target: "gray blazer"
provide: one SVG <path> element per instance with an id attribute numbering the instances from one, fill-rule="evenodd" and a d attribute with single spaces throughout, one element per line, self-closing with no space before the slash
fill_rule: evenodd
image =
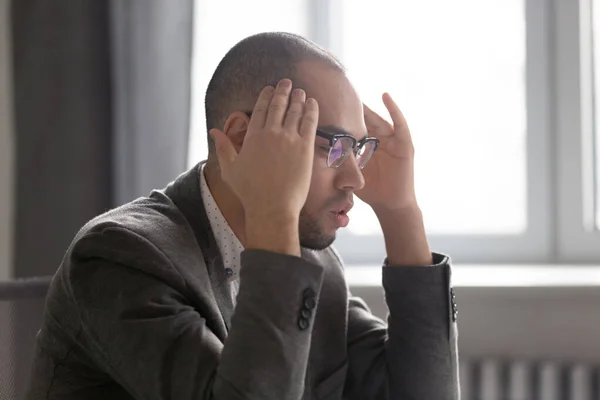
<path id="1" fill-rule="evenodd" d="M 388 324 L 373 316 L 363 301 L 348 293 L 341 262 L 333 249 L 316 252 L 303 249 L 302 258 L 258 250 L 243 251 L 237 307 L 233 307 L 223 265 L 201 200 L 198 165 L 164 189 L 108 212 L 87 223 L 75 237 L 54 277 L 47 299 L 44 324 L 38 335 L 31 384 L 27 399 L 74 399 L 214 400 L 381 399 L 455 400 L 459 398 L 455 318 L 448 257 L 435 254 L 435 267 L 383 267 L 383 284 L 389 311 Z"/>

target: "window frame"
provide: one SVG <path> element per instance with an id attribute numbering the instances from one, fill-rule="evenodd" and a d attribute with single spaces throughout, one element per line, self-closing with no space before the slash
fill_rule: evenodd
<path id="1" fill-rule="evenodd" d="M 556 49 L 555 54 L 556 76 L 556 135 L 557 185 L 557 262 L 564 262 L 597 264 L 600 260 L 600 232 L 595 227 L 595 172 L 594 125 L 599 123 L 594 121 L 594 94 L 592 0 L 575 0 L 565 1 L 555 0 Z"/>

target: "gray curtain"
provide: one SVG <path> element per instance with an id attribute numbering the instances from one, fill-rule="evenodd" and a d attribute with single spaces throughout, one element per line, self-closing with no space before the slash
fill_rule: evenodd
<path id="1" fill-rule="evenodd" d="M 14 0 L 11 5 L 16 151 L 16 210 L 14 276 L 22 277 L 53 274 L 75 233 L 87 220 L 104 211 L 164 186 L 186 169 L 190 106 L 193 0 L 60 0 Z"/>

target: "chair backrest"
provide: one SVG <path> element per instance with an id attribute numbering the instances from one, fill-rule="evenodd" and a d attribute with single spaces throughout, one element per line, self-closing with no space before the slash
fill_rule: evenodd
<path id="1" fill-rule="evenodd" d="M 51 277 L 21 279 L 7 282 L 0 282 L 0 400 L 21 400 L 24 396 L 29 377 L 37 332 L 41 327 L 43 318 L 46 295 L 51 281 Z"/>

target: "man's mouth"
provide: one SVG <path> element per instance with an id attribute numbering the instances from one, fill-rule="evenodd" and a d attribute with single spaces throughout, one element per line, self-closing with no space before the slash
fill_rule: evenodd
<path id="1" fill-rule="evenodd" d="M 346 214 L 352 209 L 353 205 L 354 205 L 352 200 L 347 200 L 342 203 L 340 203 L 333 209 L 334 211 Z"/>
<path id="2" fill-rule="evenodd" d="M 349 218 L 347 214 L 351 209 L 353 205 L 352 203 L 348 203 L 338 207 L 337 207 L 329 211 L 338 227 L 343 227 L 347 226 L 349 222 Z"/>
<path id="3" fill-rule="evenodd" d="M 343 210 L 340 210 L 336 211 L 330 211 L 330 213 L 336 216 L 341 215 L 346 215 L 347 213 Z"/>

